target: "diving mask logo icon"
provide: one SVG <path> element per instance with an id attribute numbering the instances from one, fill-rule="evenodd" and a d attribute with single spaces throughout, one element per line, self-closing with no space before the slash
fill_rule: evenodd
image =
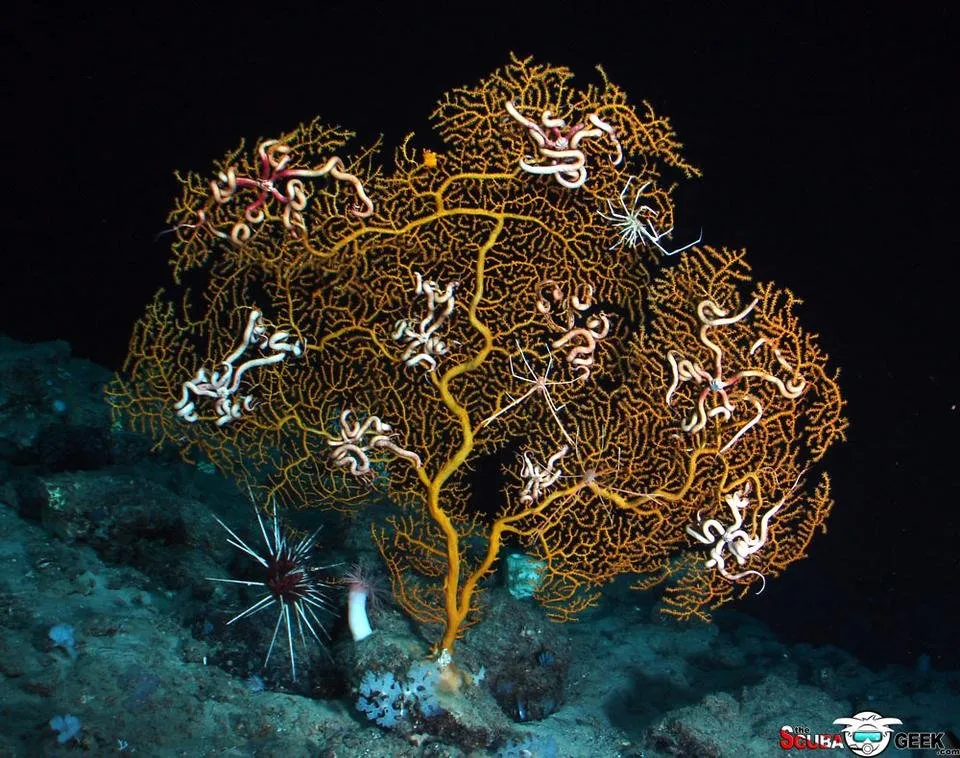
<path id="1" fill-rule="evenodd" d="M 892 734 L 891 725 L 902 725 L 903 721 L 894 717 L 882 717 L 877 713 L 870 711 L 865 711 L 856 714 L 852 717 L 842 717 L 834 720 L 834 724 L 843 726 L 842 732 L 846 746 L 857 756 L 876 756 L 883 752 L 889 744 Z"/>

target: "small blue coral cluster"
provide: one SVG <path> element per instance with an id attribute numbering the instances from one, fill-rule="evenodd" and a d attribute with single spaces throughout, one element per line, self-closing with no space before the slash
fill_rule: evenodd
<path id="1" fill-rule="evenodd" d="M 394 729 L 406 721 L 437 716 L 443 713 L 437 695 L 437 686 L 439 679 L 439 670 L 436 663 L 424 662 L 415 662 L 409 669 L 405 677 L 399 679 L 392 671 L 383 672 L 367 671 L 361 679 L 356 707 L 370 719 L 385 728 Z"/>
<path id="2" fill-rule="evenodd" d="M 79 739 L 78 735 L 81 729 L 81 722 L 79 718 L 69 713 L 64 715 L 57 715 L 50 719 L 49 725 L 52 730 L 57 733 L 57 743 L 64 744 L 73 739 Z"/>

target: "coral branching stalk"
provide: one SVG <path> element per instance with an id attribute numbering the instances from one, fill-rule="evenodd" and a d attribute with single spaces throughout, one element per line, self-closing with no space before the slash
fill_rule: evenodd
<path id="1" fill-rule="evenodd" d="M 679 217 L 673 199 L 675 181 L 700 175 L 684 158 L 670 123 L 646 104 L 635 107 L 601 69 L 597 80 L 579 88 L 569 70 L 514 57 L 503 70 L 444 94 L 431 118 L 442 149 L 426 151 L 411 134 L 390 158 L 375 145 L 355 147 L 350 134 L 315 121 L 233 150 L 209 169 L 180 175 L 183 190 L 170 215 L 174 285 L 159 292 L 134 331 L 128 361 L 108 393 L 117 413 L 192 458 L 198 453 L 263 496 L 299 507 L 362 508 L 373 490 L 384 490 L 396 511 L 373 529 L 398 604 L 435 634 L 436 649 L 448 651 L 478 616 L 478 598 L 507 547 L 525 552 L 544 569 L 535 595 L 553 619 L 568 619 L 595 602 L 602 585 L 627 574 L 642 588 L 665 582 L 664 611 L 680 617 L 703 616 L 743 592 L 759 590 L 804 555 L 832 508 L 828 477 L 816 465 L 847 428 L 835 368 L 795 314 L 799 301 L 789 290 L 753 280 L 743 251 L 692 243 L 698 224 Z M 477 475 L 490 460 L 501 466 L 500 486 L 492 487 Z"/>

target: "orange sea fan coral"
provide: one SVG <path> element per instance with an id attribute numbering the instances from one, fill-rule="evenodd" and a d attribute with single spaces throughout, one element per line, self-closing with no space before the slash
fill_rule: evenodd
<path id="1" fill-rule="evenodd" d="M 507 545 L 528 551 L 545 565 L 537 596 L 552 617 L 566 620 L 595 601 L 599 588 L 618 575 L 640 576 L 638 587 L 669 579 L 665 610 L 678 616 L 703 615 L 749 586 L 760 587 L 801 556 L 831 509 L 827 477 L 811 490 L 812 467 L 845 432 L 841 394 L 815 336 L 803 331 L 794 313 L 798 301 L 789 291 L 753 282 L 743 252 L 672 241 L 674 181 L 699 175 L 683 158 L 669 122 L 645 104 L 638 110 L 606 75 L 580 89 L 565 68 L 516 59 L 479 83 L 444 94 L 432 118 L 444 148 L 423 152 L 413 134 L 384 162 L 376 145 L 348 152 L 350 134 L 315 122 L 229 153 L 209 171 L 182 175 L 183 193 L 171 215 L 175 288 L 161 290 L 135 329 L 127 364 L 108 392 L 116 412 L 191 457 L 200 451 L 223 472 L 260 491 L 263 501 L 349 510 L 362 506 L 372 489 L 386 491 L 397 512 L 373 531 L 400 604 L 412 617 L 437 626 L 437 648 L 447 650 L 476 617 L 478 596 Z M 478 467 L 494 461 L 502 470 L 502 487 L 479 500 Z"/>

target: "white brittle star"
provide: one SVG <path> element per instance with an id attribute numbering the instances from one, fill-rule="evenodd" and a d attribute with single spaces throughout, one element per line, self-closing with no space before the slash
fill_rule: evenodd
<path id="1" fill-rule="evenodd" d="M 728 421 L 736 411 L 736 404 L 729 398 L 728 390 L 745 378 L 755 377 L 774 384 L 783 397 L 793 399 L 799 397 L 806 385 L 805 380 L 783 380 L 767 372 L 754 369 L 739 370 L 727 379 L 723 377 L 723 355 L 721 347 L 709 337 L 708 332 L 710 328 L 732 324 L 743 320 L 760 301 L 755 298 L 742 312 L 730 316 L 712 300 L 702 300 L 696 308 L 701 323 L 700 340 L 714 355 L 714 374 L 710 373 L 697 363 L 681 356 L 678 352 L 671 350 L 666 354 L 672 373 L 672 382 L 666 394 L 666 404 L 670 405 L 673 396 L 681 382 L 692 381 L 696 384 L 706 384 L 697 400 L 696 408 L 689 418 L 681 423 L 681 429 L 689 434 L 698 433 L 705 428 L 708 419 L 719 416 Z M 757 398 L 745 392 L 743 396 L 753 404 L 756 412 L 719 451 L 725 452 L 747 431 L 759 422 L 763 413 L 763 406 Z M 711 393 L 719 397 L 719 403 L 708 409 L 706 402 Z M 789 364 L 777 350 L 776 355 L 781 365 L 792 371 Z M 754 353 L 765 341 L 761 339 L 753 343 L 749 354 Z"/>
<path id="2" fill-rule="evenodd" d="M 745 565 L 747 558 L 758 551 L 767 543 L 769 521 L 780 509 L 786 500 L 786 496 L 761 516 L 759 535 L 752 535 L 742 528 L 744 523 L 743 513 L 750 503 L 745 496 L 749 494 L 749 484 L 743 489 L 723 497 L 732 514 L 732 523 L 726 527 L 717 519 L 708 519 L 700 522 L 698 512 L 698 530 L 690 526 L 686 527 L 686 532 L 701 543 L 712 546 L 704 568 L 716 568 L 717 572 L 729 581 L 736 582 L 748 576 L 755 575 L 761 578 L 761 587 L 757 594 L 761 594 L 765 586 L 765 578 L 761 572 L 752 569 L 733 574 L 726 569 L 724 551 L 728 550 L 731 557 L 741 566 Z"/>
<path id="3" fill-rule="evenodd" d="M 244 411 L 250 412 L 254 406 L 254 397 L 250 393 L 237 400 L 230 400 L 237 391 L 245 373 L 254 368 L 279 362 L 289 355 L 297 358 L 303 355 L 303 344 L 300 340 L 288 341 L 291 335 L 286 331 L 277 331 L 268 336 L 268 328 L 261 320 L 261 312 L 252 308 L 242 339 L 238 347 L 222 361 L 223 371 L 208 371 L 201 367 L 193 378 L 183 383 L 181 398 L 174 406 L 177 416 L 190 423 L 199 420 L 195 402 L 191 397 L 191 393 L 197 400 L 206 397 L 215 399 L 214 408 L 218 416 L 216 425 L 223 426 L 240 417 Z M 234 366 L 250 346 L 258 346 L 261 352 L 271 351 L 268 355 L 249 359 L 238 366 Z"/>
<path id="4" fill-rule="evenodd" d="M 578 326 L 577 322 L 592 306 L 593 287 L 589 284 L 581 286 L 584 294 L 582 300 L 576 293 L 565 299 L 558 282 L 551 280 L 545 280 L 538 285 L 538 292 L 535 307 L 538 312 L 548 317 L 552 327 L 562 331 L 562 335 L 550 344 L 551 349 L 559 349 L 573 342 L 577 343 L 567 349 L 566 360 L 583 381 L 589 379 L 595 361 L 594 356 L 597 343 L 608 335 L 610 327 L 609 317 L 603 311 L 588 315 Z M 566 313 L 565 322 L 560 320 L 557 314 L 553 312 L 554 306 L 562 305 Z M 548 289 L 549 300 L 544 293 Z"/>
<path id="5" fill-rule="evenodd" d="M 355 415 L 351 409 L 345 409 L 340 416 L 340 437 L 327 440 L 327 444 L 333 448 L 330 452 L 330 461 L 336 467 L 348 469 L 350 474 L 359 478 L 372 478 L 374 474 L 368 454 L 374 450 L 385 449 L 397 456 L 411 461 L 417 469 L 422 467 L 421 459 L 416 453 L 399 447 L 391 440 L 392 427 L 373 414 L 369 416 L 362 422 L 350 420 Z M 370 435 L 368 440 L 363 439 Z"/>
<path id="6" fill-rule="evenodd" d="M 569 451 L 569 445 L 563 445 L 557 452 L 550 456 L 545 466 L 541 466 L 532 456 L 528 450 L 520 456 L 523 463 L 520 476 L 525 482 L 519 500 L 520 504 L 529 506 L 538 501 L 546 489 L 554 484 L 562 475 L 562 470 L 556 467 L 559 462 Z"/>
<path id="7" fill-rule="evenodd" d="M 596 113 L 587 113 L 587 119 L 593 127 L 589 128 L 583 122 L 568 127 L 564 119 L 555 118 L 549 110 L 542 111 L 540 124 L 524 116 L 511 101 L 507 100 L 504 105 L 509 115 L 528 130 L 528 134 L 535 145 L 537 152 L 544 163 L 532 163 L 522 157 L 519 162 L 520 168 L 528 173 L 538 175 L 552 175 L 561 186 L 570 189 L 577 189 L 587 180 L 586 157 L 578 145 L 584 138 L 607 136 L 616 149 L 615 157 L 610 159 L 614 166 L 622 162 L 622 149 L 613 126 L 599 118 Z"/>
<path id="8" fill-rule="evenodd" d="M 566 360 L 573 368 L 574 372 L 579 372 L 578 380 L 586 381 L 591 376 L 591 368 L 595 363 L 594 354 L 598 341 L 607 336 L 610 326 L 608 317 L 601 312 L 587 318 L 584 326 L 572 328 L 558 339 L 551 343 L 551 348 L 558 349 L 573 341 L 580 341 L 568 349 Z"/>
<path id="9" fill-rule="evenodd" d="M 396 341 L 405 343 L 406 348 L 401 358 L 406 366 L 424 365 L 429 373 L 437 368 L 437 357 L 446 354 L 448 350 L 447 343 L 435 334 L 449 318 L 455 307 L 454 293 L 457 283 L 452 281 L 442 290 L 436 282 L 424 279 L 420 272 L 415 272 L 415 294 L 426 296 L 428 313 L 418 324 L 411 319 L 401 319 L 396 322 L 391 337 Z"/>

